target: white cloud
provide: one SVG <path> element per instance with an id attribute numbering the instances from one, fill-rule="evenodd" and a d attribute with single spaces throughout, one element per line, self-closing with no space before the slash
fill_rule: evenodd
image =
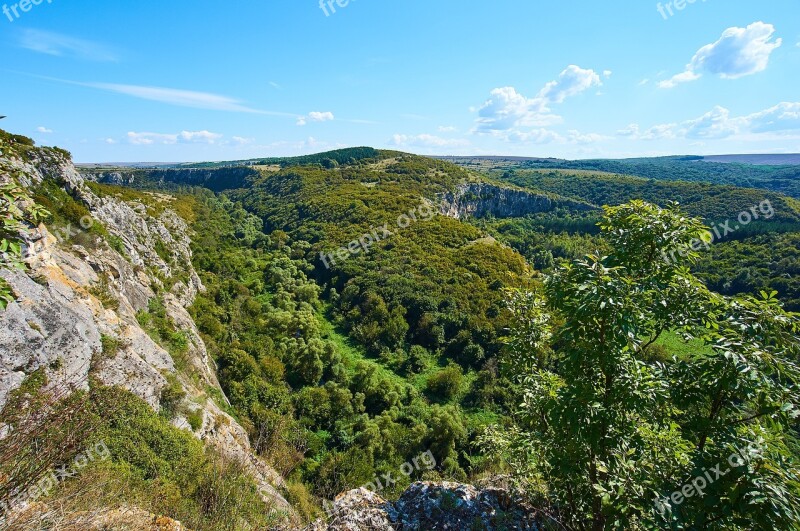
<path id="1" fill-rule="evenodd" d="M 104 45 L 98 43 L 53 32 L 30 29 L 23 29 L 18 45 L 23 48 L 36 52 L 59 57 L 74 57 L 91 61 L 106 62 L 114 62 L 118 61 L 117 53 Z"/>
<path id="2" fill-rule="evenodd" d="M 699 118 L 687 121 L 682 124 L 684 129 L 681 131 L 681 135 L 687 138 L 694 139 L 720 139 L 729 137 L 739 132 L 741 119 L 737 120 L 731 118 L 729 110 L 720 106 L 715 106 L 713 109 Z"/>
<path id="3" fill-rule="evenodd" d="M 458 130 L 459 129 L 453 126 L 439 126 L 438 129 L 439 132 L 447 133 L 448 132 L 457 132 Z"/>
<path id="4" fill-rule="evenodd" d="M 106 144 L 113 145 L 118 143 L 118 141 L 116 139 L 112 138 L 106 138 L 104 141 Z"/>
<path id="5" fill-rule="evenodd" d="M 773 25 L 758 21 L 744 28 L 732 27 L 724 31 L 720 39 L 701 48 L 687 66 L 685 71 L 659 83 L 660 88 L 672 88 L 682 83 L 696 80 L 705 72 L 729 79 L 734 79 L 754 74 L 763 71 L 767 68 L 771 53 L 782 45 L 782 39 L 771 40 L 776 30 Z"/>
<path id="6" fill-rule="evenodd" d="M 595 86 L 601 86 L 602 84 L 600 77 L 597 73 L 590 69 L 583 69 L 575 65 L 569 65 L 560 75 L 558 80 L 547 83 L 536 98 L 543 98 L 547 103 L 562 103 L 569 97 L 577 95 Z"/>
<path id="7" fill-rule="evenodd" d="M 178 136 L 180 142 L 185 143 L 204 143 L 213 144 L 215 141 L 221 139 L 223 135 L 203 130 L 196 132 L 182 131 Z"/>
<path id="8" fill-rule="evenodd" d="M 640 81 L 637 86 L 643 86 L 647 85 L 650 81 L 650 79 L 649 78 L 645 78 Z"/>
<path id="9" fill-rule="evenodd" d="M 638 137 L 640 129 L 639 124 L 631 123 L 626 128 L 617 131 L 617 135 L 625 137 Z"/>
<path id="10" fill-rule="evenodd" d="M 610 70 L 604 70 L 603 75 L 605 78 L 609 78 L 611 77 L 613 72 Z"/>
<path id="11" fill-rule="evenodd" d="M 514 87 L 505 87 L 492 90 L 489 98 L 478 110 L 477 130 L 481 132 L 502 131 L 510 130 L 519 127 L 529 127 L 551 125 L 561 121 L 560 117 L 550 112 L 546 101 L 540 98 L 529 99 L 518 93 Z"/>
<path id="12" fill-rule="evenodd" d="M 428 134 L 411 135 L 395 134 L 389 142 L 390 145 L 401 147 L 413 146 L 416 147 L 459 147 L 469 145 L 468 141 L 461 139 L 447 139 Z"/>
<path id="13" fill-rule="evenodd" d="M 42 126 L 41 126 L 37 128 L 37 132 L 45 134 L 53 133 L 53 130 L 47 128 Z"/>
<path id="14" fill-rule="evenodd" d="M 641 139 L 646 140 L 671 139 L 676 137 L 675 130 L 676 124 L 663 124 L 654 126 L 645 131 L 641 136 Z"/>
<path id="15" fill-rule="evenodd" d="M 679 84 L 688 82 L 693 81 L 698 79 L 702 76 L 690 70 L 687 70 L 679 74 L 674 75 L 673 77 L 668 80 L 662 81 L 658 84 L 659 88 L 665 88 L 663 89 L 673 88 Z"/>
<path id="16" fill-rule="evenodd" d="M 128 142 L 134 145 L 173 144 L 215 144 L 223 135 L 206 131 L 198 131 L 194 132 L 188 131 L 183 131 L 175 134 L 167 134 L 147 132 L 131 132 L 127 133 L 127 138 Z"/>
<path id="17" fill-rule="evenodd" d="M 241 145 L 250 144 L 252 143 L 256 140 L 252 138 L 248 138 L 237 136 L 233 136 L 232 139 L 234 143 Z"/>
<path id="18" fill-rule="evenodd" d="M 800 102 L 783 102 L 773 107 L 750 115 L 746 118 L 750 131 L 755 133 L 774 132 L 800 132 Z"/>
<path id="19" fill-rule="evenodd" d="M 675 123 L 657 125 L 640 134 L 638 126 L 631 125 L 626 129 L 619 131 L 617 135 L 642 140 L 653 140 L 681 138 L 695 140 L 716 140 L 747 135 L 751 138 L 772 136 L 776 135 L 783 136 L 791 135 L 800 137 L 800 102 L 783 102 L 768 109 L 743 116 L 732 116 L 728 109 L 718 106 L 698 118 Z"/>
<path id="20" fill-rule="evenodd" d="M 492 90 L 489 98 L 478 110 L 477 125 L 473 132 L 485 134 L 508 133 L 500 136 L 505 137 L 510 141 L 521 138 L 537 139 L 542 137 L 541 130 L 524 131 L 520 128 L 540 128 L 560 123 L 563 119 L 551 110 L 551 105 L 563 103 L 567 98 L 575 96 L 593 87 L 603 85 L 600 76 L 593 70 L 581 68 L 575 65 L 570 65 L 560 74 L 558 79 L 547 83 L 534 98 L 528 98 L 521 94 L 513 87 L 503 87 Z M 547 139 L 553 136 L 544 134 Z"/>
<path id="21" fill-rule="evenodd" d="M 299 126 L 305 126 L 309 121 L 314 122 L 318 122 L 333 121 L 335 118 L 333 112 L 311 112 L 306 116 L 298 117 L 296 124 Z"/>

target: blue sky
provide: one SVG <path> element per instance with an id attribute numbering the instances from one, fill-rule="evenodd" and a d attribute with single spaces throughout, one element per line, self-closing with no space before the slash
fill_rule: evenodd
<path id="1" fill-rule="evenodd" d="M 745 1 L 731 0 L 661 1 L 662 11 L 650 0 L 543 2 L 539 1 L 351 0 L 345 7 L 316 0 L 243 0 L 228 3 L 193 0 L 121 2 L 39 0 L 39 4 L 0 0 L 0 115 L 8 115 L 1 127 L 71 151 L 78 162 L 219 160 L 307 153 L 360 144 L 427 154 L 491 154 L 582 158 L 674 154 L 767 153 L 800 152 L 800 8 L 796 0 Z"/>

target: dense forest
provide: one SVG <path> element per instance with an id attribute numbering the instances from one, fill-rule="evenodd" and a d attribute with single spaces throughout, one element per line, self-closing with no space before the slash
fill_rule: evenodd
<path id="1" fill-rule="evenodd" d="M 512 160 L 501 158 L 482 159 L 478 157 L 460 159 L 454 158 L 458 163 L 468 167 L 489 169 L 506 168 L 596 171 L 620 175 L 634 176 L 661 181 L 671 181 L 675 180 L 717 184 L 723 184 L 776 191 L 796 198 L 800 197 L 800 185 L 797 180 L 800 175 L 800 165 L 785 165 L 781 166 L 710 162 L 699 156 L 672 156 L 649 158 L 585 160 L 535 159 Z"/>

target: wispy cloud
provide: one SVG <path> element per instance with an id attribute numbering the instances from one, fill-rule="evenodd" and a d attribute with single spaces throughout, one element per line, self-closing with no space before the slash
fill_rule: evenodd
<path id="1" fill-rule="evenodd" d="M 53 133 L 53 130 L 45 127 L 43 126 L 41 126 L 37 128 L 37 132 L 45 134 Z"/>
<path id="2" fill-rule="evenodd" d="M 23 48 L 36 52 L 59 57 L 73 57 L 90 61 L 107 62 L 115 62 L 119 60 L 118 52 L 103 44 L 58 33 L 32 29 L 24 29 L 21 34 L 18 45 Z"/>
<path id="3" fill-rule="evenodd" d="M 238 100 L 225 96 L 210 93 L 186 90 L 147 86 L 101 83 L 86 83 L 87 86 L 143 99 L 180 106 L 212 110 L 235 112 L 289 115 L 285 113 L 275 113 L 259 110 L 245 106 Z"/>
<path id="4" fill-rule="evenodd" d="M 277 116 L 296 117 L 296 114 L 281 112 L 261 110 L 246 106 L 239 100 L 226 96 L 211 93 L 188 90 L 159 87 L 108 83 L 91 83 L 71 81 L 44 77 L 52 80 L 70 84 L 93 88 L 146 100 L 184 107 L 221 111 L 259 114 Z"/>

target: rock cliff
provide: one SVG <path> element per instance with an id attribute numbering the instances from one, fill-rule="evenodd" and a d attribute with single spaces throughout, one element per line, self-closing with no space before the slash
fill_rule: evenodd
<path id="1" fill-rule="evenodd" d="M 185 412 L 172 422 L 230 457 L 247 464 L 266 501 L 285 510 L 291 509 L 276 489 L 283 483 L 281 477 L 252 453 L 246 431 L 209 396 L 208 389 L 215 389 L 215 396 L 224 396 L 217 381 L 215 367 L 192 319 L 186 309 L 204 287 L 192 264 L 190 227 L 170 208 L 170 197 L 153 195 L 153 201 L 160 204 L 157 213 L 146 205 L 94 193 L 62 151 L 36 148 L 17 158 L 11 151 L 0 154 L 0 186 L 12 178 L 31 190 L 50 178 L 91 213 L 78 224 L 51 231 L 43 224 L 33 230 L 27 241 L 26 257 L 27 271 L 0 269 L 0 274 L 11 286 L 17 298 L 0 315 L 0 408 L 5 403 L 8 393 L 20 386 L 28 374 L 43 368 L 53 383 L 65 387 L 86 389 L 90 375 L 106 385 L 119 386 L 139 396 L 155 410 L 161 409 L 161 394 L 171 378 L 179 382 L 186 394 L 181 410 Z M 178 369 L 172 356 L 147 333 L 137 316 L 146 311 L 158 292 L 165 314 L 186 337 L 185 367 Z M 74 239 L 63 237 L 84 232 L 83 245 L 74 244 Z M 95 224 L 102 225 L 104 237 L 87 231 Z M 203 420 L 193 429 L 186 417 L 190 414 Z"/>
<path id="2" fill-rule="evenodd" d="M 536 194 L 523 190 L 486 183 L 465 183 L 458 186 L 453 192 L 449 192 L 441 195 L 441 214 L 458 219 L 491 215 L 497 218 L 522 217 L 537 213 L 548 212 L 560 207 L 567 207 L 578 210 L 593 210 L 597 208 L 588 204 L 564 198 L 558 198 L 543 194 Z"/>
<path id="3" fill-rule="evenodd" d="M 244 187 L 253 179 L 258 177 L 258 172 L 252 168 L 246 167 L 227 167 L 206 169 L 198 168 L 172 169 L 142 169 L 103 171 L 86 170 L 82 172 L 84 178 L 96 182 L 120 185 L 150 183 L 158 185 L 171 184 L 190 186 L 200 186 L 208 188 L 216 192 Z"/>

